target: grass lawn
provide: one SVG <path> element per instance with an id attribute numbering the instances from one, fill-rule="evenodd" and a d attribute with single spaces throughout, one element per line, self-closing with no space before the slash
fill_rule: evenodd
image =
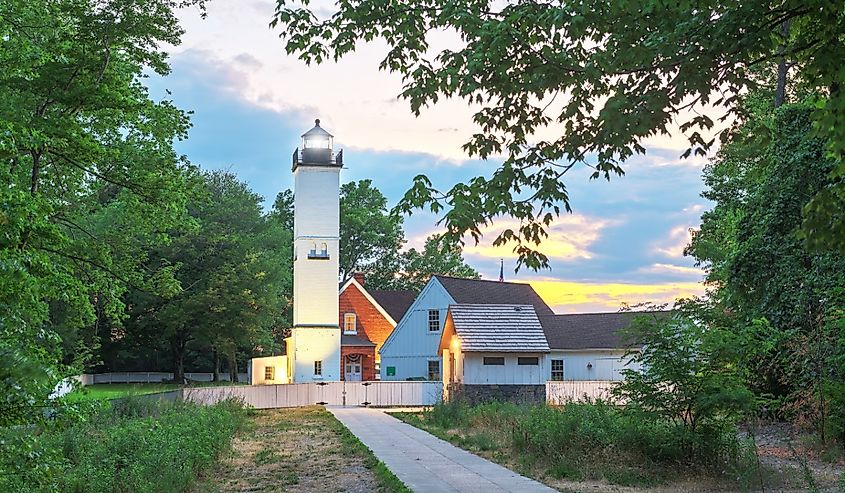
<path id="1" fill-rule="evenodd" d="M 226 380 L 221 382 L 195 382 L 188 385 L 182 385 L 171 383 L 129 383 L 97 384 L 85 386 L 67 395 L 65 398 L 68 402 L 76 402 L 94 400 L 105 400 L 136 395 L 142 395 L 168 391 L 186 387 L 194 387 L 240 385 L 238 384 L 232 384 Z"/>
<path id="2" fill-rule="evenodd" d="M 194 489 L 195 493 L 244 491 L 257 492 L 295 491 L 304 493 L 334 491 L 362 492 L 367 491 L 405 493 L 410 491 L 367 448 L 323 407 L 313 407 L 251 411 L 246 425 L 233 441 L 233 453 L 222 461 L 212 475 Z"/>
<path id="3" fill-rule="evenodd" d="M 181 388 L 179 384 L 151 383 L 127 384 L 116 383 L 114 384 L 98 384 L 85 386 L 67 395 L 66 398 L 69 402 L 76 402 L 90 400 L 105 400 L 135 395 L 141 395 L 162 392 Z"/>

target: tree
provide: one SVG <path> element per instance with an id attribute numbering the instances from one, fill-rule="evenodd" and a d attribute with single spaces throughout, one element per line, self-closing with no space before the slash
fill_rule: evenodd
<path id="1" fill-rule="evenodd" d="M 548 259 L 532 247 L 546 237 L 545 229 L 563 209 L 571 210 L 564 175 L 578 163 L 594 168 L 593 178 L 622 174 L 625 160 L 646 152 L 643 139 L 671 132 L 676 119 L 690 146 L 684 155 L 703 154 L 717 142 L 730 138 L 729 118 L 741 116 L 740 95 L 770 83 L 771 77 L 759 75 L 781 72 L 783 85 L 789 70 L 818 95 L 812 119 L 837 164 L 833 182 L 808 208 L 807 232 L 831 245 L 845 248 L 845 230 L 841 229 L 845 200 L 845 99 L 840 61 L 845 58 L 845 14 L 837 3 L 824 0 L 796 3 L 759 0 L 747 2 L 621 2 L 609 0 L 595 2 L 523 1 L 499 6 L 499 2 L 424 0 L 411 4 L 388 0 L 341 2 L 329 17 L 294 0 L 278 0 L 272 25 L 279 28 L 287 50 L 308 63 L 321 63 L 354 52 L 363 41 L 383 40 L 389 48 L 379 68 L 403 75 L 405 85 L 402 94 L 415 114 L 441 98 L 456 97 L 480 106 L 472 118 L 480 130 L 463 146 L 469 155 L 484 159 L 504 155 L 504 161 L 490 178 L 477 177 L 441 193 L 425 175 L 417 176 L 398 208 L 404 212 L 423 207 L 445 212 L 446 233 L 453 239 L 481 236 L 481 226 L 503 214 L 522 220 L 518 230 L 506 230 L 496 238 L 497 245 L 513 241 L 521 262 L 533 269 L 547 265 Z M 433 34 L 454 31 L 462 41 L 452 49 L 431 50 Z M 552 134 L 548 139 L 537 136 L 539 131 Z"/>
<path id="2" fill-rule="evenodd" d="M 271 330 L 283 309 L 283 292 L 290 289 L 292 265 L 289 253 L 290 233 L 277 222 L 262 215 L 259 196 L 229 173 L 214 172 L 204 174 L 204 186 L 208 195 L 190 204 L 190 213 L 197 227 L 190 232 L 175 234 L 170 244 L 149 254 L 152 269 L 162 265 L 171 265 L 181 288 L 175 295 L 165 298 L 136 290 L 131 300 L 132 315 L 126 326 L 131 339 L 167 346 L 172 354 L 174 379 L 184 381 L 184 360 L 189 344 L 194 343 L 226 356 L 234 381 L 237 373 L 236 354 L 241 348 L 251 350 L 258 345 L 270 349 L 273 345 Z"/>
<path id="3" fill-rule="evenodd" d="M 389 279 L 382 280 L 382 285 L 395 289 L 405 289 L 419 292 L 433 275 L 443 275 L 462 278 L 479 279 L 481 275 L 464 261 L 461 250 L 460 245 L 440 235 L 434 235 L 427 238 L 423 250 L 418 252 L 414 247 L 401 254 L 401 269 L 398 274 Z"/>
<path id="4" fill-rule="evenodd" d="M 340 269 L 341 277 L 347 277 L 356 271 L 373 272 L 396 264 L 397 254 L 405 241 L 402 226 L 402 217 L 391 213 L 387 207 L 387 199 L 377 188 L 373 187 L 371 179 L 343 184 L 340 191 Z"/>
<path id="5" fill-rule="evenodd" d="M 172 10 L 179 5 L 197 4 L 191 1 L 153 0 L 148 2 L 68 0 L 4 0 L 0 4 L 0 167 L 0 323 L 0 374 L 3 380 L 0 418 L 0 487 L 11 472 L 42 468 L 48 462 L 28 445 L 32 430 L 12 425 L 47 424 L 45 415 L 64 416 L 44 410 L 57 404 L 47 398 L 58 379 L 80 371 L 85 350 L 62 359 L 62 338 L 84 340 L 106 320 L 120 321 L 125 313 L 121 297 L 129 286 L 165 293 L 175 288 L 169 268 L 151 271 L 141 268 L 150 245 L 165 242 L 169 231 L 182 223 L 192 186 L 193 167 L 173 150 L 173 141 L 186 137 L 188 116 L 169 101 L 153 102 L 141 82 L 146 73 L 167 74 L 168 68 L 162 45 L 178 45 L 182 31 Z M 22 429 L 28 431 L 21 441 L 6 441 L 6 434 Z"/>
<path id="6" fill-rule="evenodd" d="M 719 326 L 705 305 L 692 300 L 679 304 L 673 313 L 662 311 L 666 306 L 652 307 L 651 313 L 634 316 L 625 336 L 641 348 L 630 352 L 627 357 L 639 368 L 623 370 L 626 378 L 613 389 L 614 396 L 627 402 L 625 412 L 653 415 L 681 426 L 693 434 L 706 434 L 721 430 L 723 423 L 734 423 L 736 419 L 752 409 L 754 402 L 753 395 L 745 385 L 742 372 L 736 362 L 741 358 L 743 349 L 748 346 L 728 327 Z"/>
<path id="7" fill-rule="evenodd" d="M 707 271 L 714 311 L 726 313 L 735 334 L 746 334 L 752 348 L 738 364 L 745 368 L 749 386 L 760 396 L 770 399 L 770 406 L 782 416 L 806 423 L 823 433 L 829 425 L 828 415 L 842 414 L 843 407 L 836 407 L 837 383 L 845 379 L 840 362 L 845 354 L 841 336 L 841 316 L 845 300 L 844 257 L 836 252 L 807 249 L 798 234 L 802 221 L 802 211 L 813 196 L 830 185 L 830 174 L 837 164 L 826 152 L 826 141 L 813 131 L 813 97 L 774 108 L 767 97 L 753 94 L 745 98 L 750 117 L 736 129 L 737 139 L 721 149 L 717 157 L 704 171 L 706 189 L 703 196 L 715 203 L 715 207 L 702 216 L 702 224 L 687 250 Z"/>

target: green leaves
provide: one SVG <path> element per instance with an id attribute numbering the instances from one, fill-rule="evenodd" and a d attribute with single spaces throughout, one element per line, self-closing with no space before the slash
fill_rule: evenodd
<path id="1" fill-rule="evenodd" d="M 157 271 L 143 268 L 149 246 L 167 241 L 167 232 L 183 225 L 185 204 L 191 193 L 193 168 L 173 151 L 173 140 L 184 138 L 189 125 L 186 114 L 165 101 L 153 102 L 141 82 L 146 70 L 167 73 L 163 44 L 178 44 L 181 33 L 173 8 L 202 2 L 159 0 L 149 2 L 68 0 L 47 1 L 0 0 L 0 165 L 0 317 L 0 345 L 4 399 L 0 400 L 0 417 L 14 415 L 14 424 L 5 418 L 1 426 L 45 423 L 45 410 L 55 406 L 48 398 L 56 382 L 65 376 L 79 374 L 100 337 L 112 334 L 97 332 L 107 325 L 118 327 L 125 313 L 122 296 L 129 287 L 173 293 L 172 265 Z M 0 447 L 0 476 L 6 476 L 6 467 L 32 452 L 25 441 Z M 64 413 L 50 415 L 64 419 Z"/>
<path id="2" fill-rule="evenodd" d="M 445 212 L 445 222 L 452 240 L 477 233 L 479 227 L 501 214 L 509 215 L 531 226 L 510 238 L 523 263 L 534 269 L 546 266 L 546 261 L 533 253 L 533 239 L 524 234 L 548 224 L 540 219 L 551 205 L 569 211 L 563 173 L 545 174 L 574 165 L 594 166 L 593 178 L 622 175 L 624 162 L 645 151 L 644 138 L 670 132 L 676 121 L 691 145 L 683 157 L 704 155 L 730 130 L 725 121 L 740 114 L 739 96 L 766 84 L 762 71 L 774 73 L 777 62 L 784 56 L 796 67 L 792 71 L 806 88 L 831 93 L 831 99 L 813 117 L 831 143 L 831 151 L 841 163 L 845 146 L 845 92 L 837 89 L 843 80 L 845 15 L 835 2 L 820 0 L 794 5 L 761 1 L 743 2 L 552 2 L 527 1 L 501 4 L 484 0 L 398 2 L 394 0 L 363 0 L 339 3 L 330 17 L 318 17 L 303 3 L 278 0 L 272 26 L 279 28 L 287 50 L 311 64 L 336 59 L 356 49 L 358 41 L 382 40 L 389 46 L 379 68 L 402 74 L 405 85 L 401 94 L 415 115 L 442 98 L 457 97 L 481 106 L 472 117 L 479 130 L 463 148 L 471 157 L 505 160 L 489 181 L 501 186 L 479 202 L 461 199 L 466 190 L 458 186 L 442 193 L 416 182 L 399 207 L 405 210 L 427 207 Z M 838 215 L 828 217 L 816 212 L 840 204 L 827 194 L 811 212 L 810 229 L 824 241 L 821 229 L 833 227 Z M 437 52 L 430 49 L 431 35 L 440 31 L 456 32 L 462 44 Z M 523 207 L 508 198 L 524 193 L 535 207 Z M 541 130 L 556 137 L 547 143 L 536 136 Z M 780 32 L 785 21 L 793 27 L 786 37 Z M 471 186 L 470 193 L 483 193 L 483 188 Z M 525 179 L 507 173 L 515 168 Z"/>

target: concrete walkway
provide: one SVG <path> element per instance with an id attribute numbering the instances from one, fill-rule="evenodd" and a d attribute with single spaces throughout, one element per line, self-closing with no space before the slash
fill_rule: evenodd
<path id="1" fill-rule="evenodd" d="M 355 435 L 400 479 L 413 491 L 426 493 L 443 492 L 480 492 L 484 493 L 505 492 L 552 492 L 556 491 L 538 482 L 519 475 L 512 471 L 445 442 L 424 431 L 402 422 L 377 409 L 330 407 L 326 408 Z"/>

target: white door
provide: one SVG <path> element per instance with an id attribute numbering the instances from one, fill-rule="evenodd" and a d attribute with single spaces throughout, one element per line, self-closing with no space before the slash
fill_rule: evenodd
<path id="1" fill-rule="evenodd" d="M 349 355 L 346 357 L 345 370 L 345 381 L 362 381 L 362 370 L 361 355 Z"/>

